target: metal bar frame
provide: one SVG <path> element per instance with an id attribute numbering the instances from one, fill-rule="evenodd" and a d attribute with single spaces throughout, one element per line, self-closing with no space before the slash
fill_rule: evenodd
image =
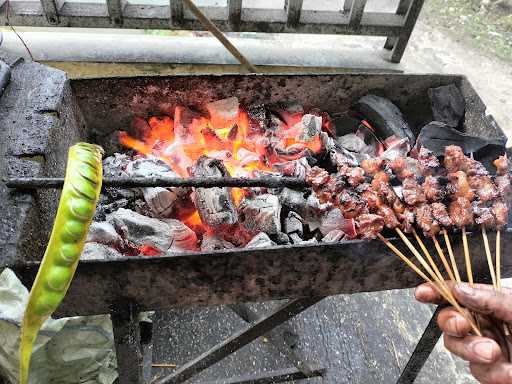
<path id="1" fill-rule="evenodd" d="M 154 382 L 156 384 L 175 384 L 183 382 L 216 363 L 263 335 L 269 332 L 278 326 L 292 318 L 323 299 L 323 297 L 316 298 L 310 297 L 290 301 L 282 305 L 268 315 L 254 323 L 242 329 L 204 353 L 180 367 L 176 372 L 159 379 Z"/>
<path id="2" fill-rule="evenodd" d="M 200 383 L 201 384 L 269 384 L 286 382 L 296 380 L 301 380 L 316 377 L 323 376 L 325 372 L 325 368 L 313 368 L 312 372 L 312 376 L 306 376 L 299 370 L 292 368 L 272 371 L 262 375 L 250 375 L 219 380 Z"/>
<path id="3" fill-rule="evenodd" d="M 201 12 L 223 32 L 311 33 L 316 34 L 336 34 L 382 36 L 387 37 L 385 48 L 391 51 L 390 61 L 399 62 L 402 56 L 424 1 L 425 0 L 401 0 L 395 13 L 373 12 L 364 12 L 366 0 L 345 0 L 343 7 L 343 12 L 331 11 L 303 10 L 303 0 L 286 0 L 284 9 L 243 8 L 242 0 L 228 0 L 227 7 L 200 7 Z M 104 3 L 82 3 L 63 0 L 62 6 L 57 5 L 55 0 L 23 0 L 10 3 L 10 7 L 1 7 L 0 22 L 6 24 L 8 11 L 10 24 L 24 26 L 60 26 L 84 28 L 111 28 L 204 30 L 204 26 L 183 4 L 183 0 L 169 0 L 169 5 L 143 5 L 131 3 L 125 3 L 121 0 L 108 0 Z"/>

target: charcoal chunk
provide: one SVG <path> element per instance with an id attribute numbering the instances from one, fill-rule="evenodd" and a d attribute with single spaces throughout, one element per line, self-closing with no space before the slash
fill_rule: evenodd
<path id="1" fill-rule="evenodd" d="M 465 101 L 460 91 L 457 86 L 450 84 L 451 85 L 442 86 L 435 88 L 431 88 L 428 90 L 428 94 L 431 104 L 432 112 L 434 120 L 444 123 L 451 127 L 457 127 L 465 112 Z"/>
<path id="2" fill-rule="evenodd" d="M 266 233 L 262 232 L 261 232 L 254 236 L 251 240 L 246 246 L 246 248 L 257 248 L 274 246 L 277 244 L 276 243 L 272 241 Z"/>
<path id="3" fill-rule="evenodd" d="M 245 198 L 240 205 L 240 211 L 243 213 L 244 219 L 243 225 L 250 231 L 261 231 L 270 234 L 276 234 L 281 231 L 281 222 L 280 218 L 281 210 L 281 204 L 277 196 L 269 194 L 264 194 L 249 198 Z"/>
<path id="4" fill-rule="evenodd" d="M 399 138 L 408 138 L 412 146 L 415 139 L 414 135 L 412 131 L 398 107 L 389 100 L 379 96 L 368 94 L 359 99 L 354 108 L 358 112 L 368 121 L 382 138 L 386 138 L 393 135 Z"/>

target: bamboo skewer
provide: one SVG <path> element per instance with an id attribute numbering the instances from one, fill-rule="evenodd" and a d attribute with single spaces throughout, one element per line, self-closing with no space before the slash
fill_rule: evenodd
<path id="1" fill-rule="evenodd" d="M 486 230 L 484 226 L 482 226 L 482 234 L 486 256 L 493 286 L 495 291 L 496 289 L 497 291 L 497 286 L 495 273 L 494 266 L 490 249 L 487 235 Z"/>
<path id="2" fill-rule="evenodd" d="M 455 276 L 455 280 L 459 283 L 461 283 L 461 280 L 457 265 L 451 245 L 451 243 L 447 232 L 445 228 L 443 228 L 443 234 L 447 249 L 449 254 L 450 260 L 452 266 L 453 272 Z"/>
<path id="3" fill-rule="evenodd" d="M 433 241 L 438 254 L 450 278 L 450 280 L 455 281 L 456 279 L 453 272 L 452 271 L 444 253 L 435 235 L 433 235 L 432 238 Z"/>
<path id="4" fill-rule="evenodd" d="M 472 267 L 469 250 L 467 236 L 465 227 L 462 227 L 462 235 L 463 245 L 465 260 L 467 274 L 467 278 L 469 283 L 472 288 L 474 284 L 473 279 Z"/>
<path id="5" fill-rule="evenodd" d="M 444 278 L 441 273 L 432 257 L 424 244 L 415 230 L 414 228 L 413 230 L 413 234 L 421 248 L 431 267 L 437 276 L 440 281 L 444 281 Z"/>
<path id="6" fill-rule="evenodd" d="M 498 292 L 501 292 L 501 248 L 500 250 L 501 244 L 501 230 L 498 229 L 496 233 L 496 287 Z"/>
<path id="7" fill-rule="evenodd" d="M 409 243 L 414 251 L 415 256 L 419 255 L 419 259 L 418 259 L 423 266 L 433 277 L 435 281 L 434 281 L 426 275 L 408 258 L 399 250 L 379 233 L 377 236 L 403 261 L 415 272 L 427 282 L 431 283 L 441 296 L 453 306 L 470 324 L 473 331 L 476 335 L 481 336 L 481 333 L 471 315 L 466 311 L 464 311 L 456 301 L 450 291 L 441 283 L 428 265 L 419 253 L 398 228 L 397 227 L 397 232 L 406 240 L 405 243 Z"/>

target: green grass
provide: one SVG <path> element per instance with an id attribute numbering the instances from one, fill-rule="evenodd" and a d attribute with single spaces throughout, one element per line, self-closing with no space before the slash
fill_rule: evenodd
<path id="1" fill-rule="evenodd" d="M 508 62 L 512 62 L 512 14 L 508 14 L 502 9 L 495 7 L 489 12 L 484 12 L 480 11 L 480 1 L 476 0 L 429 0 L 425 2 L 424 11 L 427 21 L 431 25 L 438 25 L 448 29 L 455 37 L 499 58 Z"/>

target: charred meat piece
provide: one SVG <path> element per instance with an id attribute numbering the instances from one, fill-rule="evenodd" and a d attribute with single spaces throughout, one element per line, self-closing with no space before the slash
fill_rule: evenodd
<path id="1" fill-rule="evenodd" d="M 444 227 L 449 227 L 452 225 L 452 221 L 449 215 L 446 207 L 443 203 L 437 202 L 431 204 L 432 214 L 435 219 Z"/>
<path id="2" fill-rule="evenodd" d="M 329 182 L 331 177 L 327 171 L 319 167 L 315 166 L 308 170 L 306 174 L 306 182 L 310 185 L 315 188 L 319 188 Z"/>
<path id="3" fill-rule="evenodd" d="M 486 206 L 484 203 L 474 201 L 472 205 L 473 205 L 473 212 L 475 216 L 475 223 L 483 226 L 486 228 L 494 228 L 496 225 L 496 220 L 491 207 Z"/>
<path id="4" fill-rule="evenodd" d="M 347 180 L 350 185 L 355 188 L 356 187 L 361 184 L 365 182 L 366 178 L 365 177 L 365 173 L 363 169 L 359 167 L 353 167 L 347 175 L 346 173 Z"/>
<path id="5" fill-rule="evenodd" d="M 357 232 L 360 237 L 364 239 L 374 239 L 383 229 L 385 224 L 384 220 L 381 216 L 374 214 L 363 214 L 358 216 L 356 220 L 356 226 Z"/>
<path id="6" fill-rule="evenodd" d="M 462 171 L 456 171 L 448 174 L 449 185 L 448 186 L 448 190 L 451 199 L 464 198 L 470 201 L 472 201 L 474 197 L 474 193 L 471 188 L 467 177 L 466 173 Z"/>
<path id="7" fill-rule="evenodd" d="M 374 158 L 365 159 L 361 161 L 361 166 L 367 175 L 373 175 L 377 174 L 380 170 L 381 172 L 385 161 L 381 158 L 377 158 L 373 157 Z"/>
<path id="8" fill-rule="evenodd" d="M 508 174 L 504 174 L 506 175 L 500 175 L 495 177 L 495 182 L 498 192 L 499 196 L 502 198 L 509 199 L 509 195 L 510 195 L 512 191 L 511 188 L 510 178 Z"/>
<path id="9" fill-rule="evenodd" d="M 402 194 L 403 192 L 403 197 L 406 204 L 414 206 L 414 205 L 418 205 L 426 202 L 425 194 L 421 187 L 418 183 L 414 178 L 407 178 L 402 182 L 403 189 Z"/>
<path id="10" fill-rule="evenodd" d="M 381 200 L 378 193 L 374 189 L 370 188 L 369 188 L 364 191 L 361 194 L 362 199 L 366 202 L 370 211 L 371 212 L 375 212 L 382 204 Z"/>
<path id="11" fill-rule="evenodd" d="M 464 172 L 469 176 L 483 175 L 487 175 L 488 172 L 483 165 L 479 162 L 475 160 L 465 156 L 463 150 L 458 146 L 450 145 L 445 148 L 445 154 L 444 163 L 445 167 L 449 173 L 455 172 L 460 170 Z"/>
<path id="12" fill-rule="evenodd" d="M 461 228 L 465 226 L 469 226 L 473 224 L 473 213 L 471 203 L 467 198 L 460 197 L 450 203 L 449 208 L 449 213 L 453 224 L 458 227 Z"/>
<path id="13" fill-rule="evenodd" d="M 378 171 L 374 176 L 371 184 L 373 189 L 378 189 L 381 183 L 385 183 L 385 184 L 389 183 L 390 179 L 390 175 L 383 171 Z"/>
<path id="14" fill-rule="evenodd" d="M 420 204 L 416 209 L 416 222 L 423 232 L 426 237 L 431 237 L 436 234 L 440 231 L 440 227 L 438 222 L 434 219 L 430 205 L 426 204 Z"/>
<path id="15" fill-rule="evenodd" d="M 411 233 L 414 227 L 415 218 L 416 214 L 415 213 L 415 209 L 411 207 L 407 207 L 403 212 L 404 213 L 399 214 L 398 217 L 401 223 L 402 230 L 406 233 Z"/>
<path id="16" fill-rule="evenodd" d="M 392 208 L 386 205 L 382 205 L 378 208 L 377 212 L 383 219 L 386 227 L 392 229 L 400 226 L 400 224 Z"/>
<path id="17" fill-rule="evenodd" d="M 427 176 L 422 186 L 427 200 L 430 202 L 435 202 L 440 201 L 445 197 L 445 192 L 441 186 L 439 182 L 437 177 L 431 176 Z"/>
<path id="18" fill-rule="evenodd" d="M 440 166 L 440 163 L 437 157 L 427 148 L 422 146 L 419 151 L 417 157 L 422 175 L 426 176 L 436 174 Z"/>
<path id="19" fill-rule="evenodd" d="M 399 157 L 389 163 L 390 167 L 395 175 L 396 175 L 398 179 L 402 181 L 408 178 L 413 178 L 421 175 L 420 168 L 418 160 L 408 157 Z"/>
<path id="20" fill-rule="evenodd" d="M 347 218 L 357 218 L 359 215 L 368 213 L 368 206 L 366 202 L 361 198 L 361 196 L 354 191 L 345 189 L 339 196 L 339 206 L 344 217 Z"/>
<path id="21" fill-rule="evenodd" d="M 498 200 L 493 203 L 492 210 L 496 220 L 496 226 L 497 228 L 501 228 L 507 225 L 508 223 L 508 207 L 506 203 L 502 201 Z"/>
<path id="22" fill-rule="evenodd" d="M 495 199 L 498 195 L 498 190 L 496 186 L 493 182 L 490 176 L 484 175 L 486 176 L 469 176 L 468 181 L 470 186 L 474 191 L 479 200 L 483 202 L 488 201 Z"/>
<path id="23" fill-rule="evenodd" d="M 501 156 L 493 162 L 494 166 L 496 167 L 497 173 L 498 176 L 506 175 L 508 174 L 509 164 L 507 156 L 505 155 L 506 156 Z"/>

